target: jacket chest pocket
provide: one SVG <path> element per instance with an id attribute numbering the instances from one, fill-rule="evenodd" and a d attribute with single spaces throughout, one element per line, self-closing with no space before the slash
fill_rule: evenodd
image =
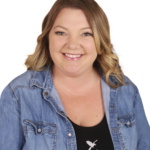
<path id="1" fill-rule="evenodd" d="M 26 145 L 28 150 L 42 150 L 40 149 L 49 150 L 56 150 L 56 138 L 57 128 L 56 124 L 52 124 L 45 122 L 37 122 L 25 119 L 24 121 L 23 119 L 24 127 L 23 129 L 26 140 Z"/>
<path id="2" fill-rule="evenodd" d="M 130 128 L 136 125 L 136 120 L 134 115 L 132 114 L 134 113 L 131 113 L 124 116 L 120 117 L 118 117 L 118 119 L 117 124 L 119 128 L 125 127 Z"/>
<path id="3" fill-rule="evenodd" d="M 128 114 L 120 117 L 118 117 L 117 123 L 119 136 L 120 142 L 122 146 L 123 150 L 136 150 L 137 144 L 137 134 L 136 123 L 136 119 L 133 113 L 132 112 Z"/>

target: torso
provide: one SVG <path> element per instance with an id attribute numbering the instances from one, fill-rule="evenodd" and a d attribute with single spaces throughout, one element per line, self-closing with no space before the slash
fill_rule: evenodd
<path id="1" fill-rule="evenodd" d="M 82 97 L 72 96 L 74 95 L 69 93 L 62 87 L 61 87 L 59 83 L 54 79 L 53 80 L 54 85 L 58 93 L 63 105 L 67 116 L 71 121 L 80 126 L 86 127 L 90 127 L 94 126 L 98 124 L 102 121 L 103 118 L 105 113 L 104 106 L 103 102 L 100 76 L 97 73 L 95 81 L 89 95 L 86 97 L 87 96 Z"/>

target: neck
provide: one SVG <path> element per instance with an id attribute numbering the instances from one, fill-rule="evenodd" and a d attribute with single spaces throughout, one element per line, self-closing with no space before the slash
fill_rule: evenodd
<path id="1" fill-rule="evenodd" d="M 58 86 L 64 90 L 62 86 L 59 82 L 59 81 L 69 90 L 74 93 L 78 93 L 80 94 L 85 93 L 86 90 L 88 93 L 88 91 L 93 83 L 93 82 L 97 76 L 96 70 L 93 68 L 92 68 L 87 71 L 83 71 L 83 73 L 78 74 L 74 75 L 67 73 L 61 71 L 55 67 L 54 66 L 52 70 L 53 74 L 53 80 L 54 84 L 58 84 L 56 85 Z"/>

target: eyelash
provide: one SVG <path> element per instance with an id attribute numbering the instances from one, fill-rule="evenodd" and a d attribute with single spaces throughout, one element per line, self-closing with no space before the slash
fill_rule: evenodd
<path id="1" fill-rule="evenodd" d="M 65 33 L 63 32 L 57 31 L 59 32 L 55 32 L 55 34 L 60 35 L 62 35 L 57 33 Z M 83 33 L 86 34 L 90 34 L 88 35 L 92 36 L 92 34 L 88 32 Z"/>

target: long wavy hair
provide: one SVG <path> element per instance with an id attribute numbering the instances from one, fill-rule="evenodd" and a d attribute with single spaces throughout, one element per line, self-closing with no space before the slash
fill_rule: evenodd
<path id="1" fill-rule="evenodd" d="M 87 18 L 89 24 L 92 29 L 97 51 L 97 57 L 93 64 L 93 67 L 95 67 L 96 71 L 99 72 L 99 66 L 101 69 L 103 74 L 108 85 L 114 88 L 116 88 L 122 85 L 126 85 L 124 81 L 124 75 L 121 68 L 119 64 L 119 59 L 111 43 L 110 36 L 110 29 L 108 20 L 106 15 L 100 6 L 93 0 L 57 0 L 52 7 L 45 17 L 42 24 L 42 33 L 38 36 L 35 51 L 32 55 L 28 55 L 27 59 L 25 60 L 25 64 L 28 70 L 32 69 L 38 71 L 44 70 L 46 65 L 51 65 L 49 66 L 53 67 L 54 63 L 51 58 L 49 50 L 48 35 L 53 25 L 58 14 L 61 9 L 66 8 L 78 9 L 83 10 Z M 110 75 L 115 76 L 118 82 L 117 83 L 119 84 L 111 84 L 109 77 Z"/>

